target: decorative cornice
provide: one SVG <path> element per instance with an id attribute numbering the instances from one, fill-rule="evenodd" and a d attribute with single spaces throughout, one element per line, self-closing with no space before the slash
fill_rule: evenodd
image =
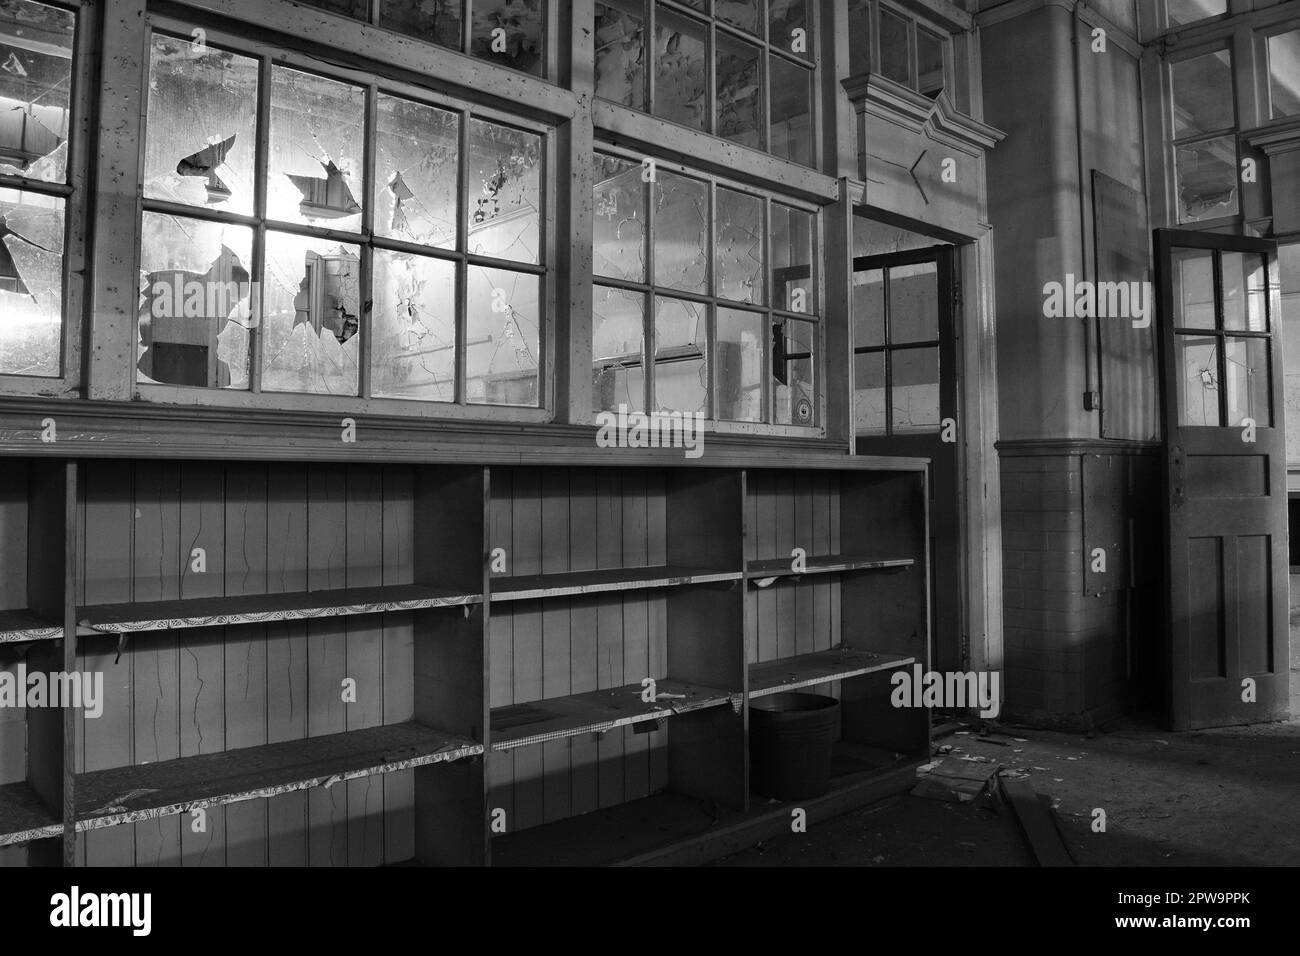
<path id="1" fill-rule="evenodd" d="M 1242 139 L 1253 147 L 1261 149 L 1270 156 L 1291 151 L 1300 150 L 1300 115 L 1272 122 L 1241 133 Z"/>
<path id="2" fill-rule="evenodd" d="M 960 113 L 953 104 L 946 90 L 932 99 L 878 73 L 868 73 L 848 78 L 841 83 L 859 113 L 872 112 L 915 132 L 923 132 L 936 140 L 966 147 L 970 152 L 979 152 L 992 148 L 1007 135 L 996 128 Z"/>

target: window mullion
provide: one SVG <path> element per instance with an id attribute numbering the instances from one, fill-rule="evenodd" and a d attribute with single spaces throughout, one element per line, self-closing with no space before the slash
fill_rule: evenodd
<path id="1" fill-rule="evenodd" d="M 252 273 L 257 283 L 253 287 L 255 325 L 251 332 L 252 355 L 250 356 L 249 391 L 254 394 L 261 393 L 264 358 L 264 289 L 266 274 L 266 211 L 269 170 L 269 150 L 271 99 L 271 60 L 265 53 L 259 59 L 255 157 L 254 162 L 254 224 Z"/>
<path id="2" fill-rule="evenodd" d="M 470 111 L 464 108 L 461 112 L 458 133 L 458 179 L 456 209 L 456 250 L 460 258 L 456 268 L 455 321 L 455 373 L 454 400 L 457 405 L 467 405 L 467 378 L 467 309 L 468 287 L 468 204 L 469 160 L 468 156 Z M 465 20 L 469 20 L 468 3 Z"/>
<path id="3" fill-rule="evenodd" d="M 371 379 L 374 338 L 373 334 L 375 294 L 372 239 L 374 234 L 374 183 L 377 172 L 376 158 L 378 85 L 371 83 L 367 89 L 363 130 L 363 153 L 361 230 L 364 238 L 360 248 L 359 279 L 360 294 L 358 328 L 361 337 L 358 350 L 358 395 L 364 399 L 371 398 Z"/>
<path id="4" fill-rule="evenodd" d="M 652 180 L 643 184 L 643 198 L 646 218 L 645 279 L 648 290 L 644 297 L 643 340 L 645 392 L 647 403 L 653 402 L 655 393 L 653 383 L 655 374 L 649 367 L 654 365 L 654 353 L 649 351 L 655 340 L 654 332 L 655 316 L 656 287 L 654 247 L 655 227 L 655 191 L 656 181 Z M 647 404 L 645 409 L 650 410 L 651 405 Z"/>

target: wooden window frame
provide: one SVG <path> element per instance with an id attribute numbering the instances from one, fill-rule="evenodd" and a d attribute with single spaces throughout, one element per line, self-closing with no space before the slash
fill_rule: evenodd
<path id="1" fill-rule="evenodd" d="M 923 30 L 941 40 L 943 55 L 943 84 L 942 91 L 946 91 L 953 102 L 957 101 L 953 30 L 939 22 L 921 15 L 910 6 L 888 0 L 869 0 L 869 58 L 870 72 L 888 82 L 897 84 L 913 92 L 929 97 L 920 91 L 918 33 Z M 881 47 L 880 15 L 883 10 L 907 22 L 908 35 L 909 81 L 904 83 L 884 75 L 881 69 L 882 56 Z"/>
<path id="2" fill-rule="evenodd" d="M 90 147 L 95 127 L 91 112 L 96 90 L 91 68 L 98 54 L 94 45 L 100 33 L 99 11 L 90 0 L 34 0 L 43 5 L 69 11 L 75 15 L 69 101 L 68 146 L 64 180 L 50 183 L 25 176 L 0 172 L 0 188 L 60 198 L 64 201 L 64 237 L 62 253 L 62 317 L 58 376 L 41 376 L 0 373 L 0 396 L 75 398 L 81 395 L 85 304 L 87 296 L 84 264 L 88 255 L 89 216 L 87 209 Z"/>
<path id="3" fill-rule="evenodd" d="M 262 408 L 282 410 L 291 403 L 294 410 L 333 411 L 406 417 L 541 422 L 550 420 L 555 404 L 553 375 L 555 298 L 556 292 L 554 204 L 556 157 L 554 126 L 370 72 L 324 63 L 311 56 L 275 47 L 230 30 L 206 29 L 207 44 L 259 61 L 257 195 L 253 216 L 151 199 L 139 198 L 136 222 L 147 212 L 253 228 L 254 252 L 248 272 L 259 280 L 263 273 L 267 231 L 345 242 L 360 247 L 360 280 L 363 304 L 372 286 L 372 254 L 375 249 L 406 252 L 454 263 L 457 271 L 455 324 L 457 342 L 455 403 L 371 396 L 372 315 L 361 309 L 358 394 L 353 396 L 260 390 L 262 367 L 262 335 L 251 337 L 249 389 L 241 390 L 134 382 L 136 397 L 156 402 Z M 363 118 L 365 166 L 361 224 L 356 232 L 270 219 L 266 214 L 264 181 L 267 173 L 269 142 L 270 81 L 272 66 L 282 66 L 361 87 L 367 99 Z M 434 248 L 376 235 L 373 226 L 374 130 L 376 97 L 383 92 L 458 114 L 461 152 L 458 158 L 458 221 L 456 249 Z M 470 116 L 542 136 L 543 141 L 539 219 L 541 232 L 537 264 L 501 260 L 468 252 L 464 189 L 468 123 Z M 475 265 L 537 275 L 539 282 L 538 406 L 472 404 L 466 400 L 465 376 L 466 270 Z M 144 64 L 148 72 L 154 32 L 181 38 L 192 35 L 190 22 L 162 16 L 149 16 L 144 43 Z M 139 275 L 141 243 L 134 242 L 134 274 Z M 141 167 L 143 171 L 146 134 L 139 141 Z M 142 117 L 147 107 L 147 97 L 141 103 Z"/>
<path id="4" fill-rule="evenodd" d="M 654 277 L 654 203 L 647 202 L 645 279 L 640 281 L 602 276 L 593 270 L 591 284 L 642 296 L 644 305 L 641 362 L 625 364 L 624 368 L 643 367 L 642 412 L 655 411 L 654 374 L 656 349 L 654 299 L 660 297 L 690 301 L 705 306 L 708 378 L 705 420 L 713 431 L 812 438 L 825 437 L 827 392 L 824 378 L 827 365 L 825 353 L 826 331 L 822 306 L 825 301 L 821 208 L 761 187 L 752 186 L 669 161 L 656 159 L 656 171 L 681 175 L 706 185 L 709 216 L 707 251 L 708 293 L 694 293 L 656 284 Z M 716 293 L 714 267 L 716 255 L 716 192 L 719 187 L 758 198 L 763 202 L 763 243 L 765 254 L 762 306 L 724 298 Z M 717 418 L 718 367 L 716 359 L 718 308 L 728 308 L 760 315 L 763 321 L 761 422 L 748 422 Z M 814 328 L 813 380 L 815 393 L 814 420 L 809 426 L 773 423 L 772 359 L 772 327 L 779 318 L 805 322 Z M 808 213 L 812 218 L 812 309 L 802 313 L 776 307 L 773 301 L 773 269 L 771 257 L 771 217 L 773 204 Z M 640 164 L 644 158 L 643 154 L 598 140 L 596 153 Z M 589 412 L 594 423 L 598 412 Z M 591 371 L 597 364 L 593 354 Z"/>
<path id="5" fill-rule="evenodd" d="M 1229 38 L 1222 39 L 1185 50 L 1181 50 L 1162 59 L 1161 68 L 1165 79 L 1166 101 L 1163 105 L 1162 128 L 1172 193 L 1171 220 L 1181 228 L 1204 230 L 1241 222 L 1244 210 L 1239 172 L 1242 151 L 1238 135 L 1241 125 L 1237 96 L 1238 74 L 1238 54 Z M 1233 140 L 1235 154 L 1233 167 L 1237 172 L 1237 211 L 1233 214 L 1202 219 L 1182 220 L 1179 212 L 1177 155 L 1179 148 L 1230 136 Z M 1177 137 L 1175 133 L 1174 111 L 1177 93 L 1174 87 L 1173 68 L 1174 64 L 1225 51 L 1229 57 L 1229 72 L 1233 79 L 1232 101 L 1234 122 L 1231 127 Z"/>

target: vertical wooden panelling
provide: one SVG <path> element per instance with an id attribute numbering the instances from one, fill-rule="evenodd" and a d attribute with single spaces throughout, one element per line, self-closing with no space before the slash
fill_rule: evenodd
<path id="1" fill-rule="evenodd" d="M 226 468 L 225 531 L 225 587 L 227 595 L 260 594 L 267 592 L 267 469 L 265 465 L 232 464 Z M 258 746 L 268 743 L 268 720 L 267 625 L 246 625 L 227 628 L 224 671 L 226 745 L 231 749 Z M 229 866 L 264 866 L 268 864 L 267 802 L 259 800 L 233 804 L 225 808 L 226 858 Z"/>
<path id="2" fill-rule="evenodd" d="M 801 548 L 809 558 L 818 553 L 807 529 L 797 526 L 792 472 L 780 471 L 775 474 L 775 513 L 777 548 L 779 554 L 790 555 L 795 547 Z M 796 646 L 795 617 L 796 592 L 806 583 L 804 578 L 780 580 L 774 588 L 775 600 L 776 658 L 786 658 L 794 655 Z"/>
<path id="3" fill-rule="evenodd" d="M 595 484 L 597 567 L 602 568 L 619 568 L 623 559 L 623 517 L 620 476 L 615 470 L 597 470 Z M 597 601 L 596 610 L 597 659 L 596 663 L 597 685 L 600 689 L 617 687 L 623 685 L 623 625 L 621 595 L 614 594 Z M 601 808 L 624 802 L 624 785 L 622 760 L 624 751 L 622 731 L 599 735 L 597 743 L 598 763 L 598 801 Z"/>
<path id="4" fill-rule="evenodd" d="M 756 550 L 759 560 L 789 557 L 789 547 L 782 551 L 777 536 L 777 501 L 771 473 L 763 472 L 751 477 L 756 508 L 755 525 Z M 757 661 L 766 661 L 774 659 L 778 656 L 777 632 L 775 626 L 777 614 L 777 599 L 776 588 L 780 586 L 779 581 L 772 586 L 757 590 L 754 609 L 757 618 L 758 648 Z"/>
<path id="5" fill-rule="evenodd" d="M 597 509 L 595 472 L 590 469 L 573 469 L 569 476 L 569 561 L 572 570 L 589 570 L 597 567 Z M 590 598 L 575 598 L 570 601 L 570 692 L 576 694 L 596 690 L 598 685 L 597 663 L 598 659 L 597 600 Z M 595 810 L 599 805 L 599 746 L 593 735 L 582 735 L 570 739 L 569 751 L 572 813 L 579 814 Z"/>
<path id="6" fill-rule="evenodd" d="M 383 470 L 383 584 L 388 585 L 408 584 L 414 580 L 414 547 L 431 547 L 432 542 L 416 539 L 414 531 L 414 474 L 409 468 L 389 467 Z M 413 672 L 414 616 L 409 614 L 384 615 L 383 626 L 383 721 L 388 724 L 406 722 L 414 717 Z M 414 854 L 414 775 L 410 770 L 385 775 L 383 791 L 385 858 L 390 863 L 410 859 Z"/>
<path id="7" fill-rule="evenodd" d="M 376 587 L 382 585 L 384 556 L 383 485 L 382 473 L 372 466 L 353 466 L 346 471 L 346 581 L 348 587 Z M 345 677 L 355 681 L 356 701 L 345 705 L 346 730 L 353 730 L 381 725 L 383 720 L 382 616 L 375 614 L 350 618 L 347 622 Z M 373 776 L 347 782 L 348 808 L 348 858 L 350 865 L 375 866 L 384 862 L 383 778 Z"/>
<path id="8" fill-rule="evenodd" d="M 131 600 L 131 561 L 123 559 L 123 553 L 131 553 L 133 525 L 132 471 L 129 463 L 97 462 L 87 467 L 80 552 L 83 556 L 85 603 L 107 603 Z M 115 664 L 116 646 L 112 638 L 89 638 L 78 641 L 79 671 L 103 674 L 104 707 L 100 718 L 81 716 L 76 722 L 81 731 L 77 754 L 77 771 L 85 772 L 132 764 L 132 734 L 131 659 L 124 653 L 122 660 Z M 91 866 L 133 865 L 135 856 L 135 828 L 129 825 L 83 833 L 78 842 L 78 861 Z M 177 732 L 174 724 L 163 732 L 175 740 Z M 176 576 L 173 564 L 170 577 L 174 584 Z M 161 546 L 160 538 L 155 535 L 154 544 Z M 162 569 L 159 579 L 169 576 Z"/>
<path id="9" fill-rule="evenodd" d="M 637 469 L 624 472 L 621 487 L 623 545 L 622 564 L 626 567 L 646 566 L 649 562 L 649 538 L 646 471 Z M 639 684 L 650 675 L 648 592 L 625 592 L 622 603 L 623 684 Z M 649 743 L 653 735 L 635 733 L 629 728 L 622 733 L 624 753 L 624 798 L 629 801 L 649 794 Z"/>
<path id="10" fill-rule="evenodd" d="M 224 476 L 222 467 L 208 463 L 184 465 L 179 476 L 179 597 L 206 597 L 220 595 L 224 589 Z M 178 636 L 180 742 L 180 757 L 225 751 L 225 628 L 200 628 Z M 197 815 L 181 815 L 182 864 L 189 866 L 225 866 L 225 810 L 214 806 Z M 202 549 L 203 564 L 199 563 L 198 549 Z"/>
<path id="11" fill-rule="evenodd" d="M 490 707 L 502 707 L 513 703 L 514 688 L 511 615 L 499 611 L 490 616 L 488 637 L 490 688 L 489 686 Z M 513 471 L 506 468 L 494 468 L 490 473 L 489 553 L 499 548 L 506 552 L 507 573 L 513 573 L 512 538 L 513 516 Z M 514 774 L 514 753 L 508 751 L 491 753 L 487 759 L 489 794 L 489 809 L 505 811 L 508 830 L 514 830 L 513 778 Z"/>
<path id="12" fill-rule="evenodd" d="M 514 471 L 512 505 L 512 545 L 513 573 L 517 575 L 539 574 L 543 569 L 543 553 L 541 491 L 541 476 L 538 469 L 521 468 Z M 515 703 L 525 703 L 542 698 L 542 601 L 513 602 L 507 610 L 500 610 L 511 619 L 513 639 L 513 699 Z M 514 830 L 537 825 L 543 821 L 543 756 L 541 747 L 532 746 L 514 750 Z"/>
<path id="13" fill-rule="evenodd" d="M 541 572 L 555 573 L 569 570 L 570 535 L 569 530 L 569 472 L 564 469 L 546 468 L 541 471 Z M 541 613 L 542 645 L 542 672 L 541 695 L 545 699 L 571 694 L 571 666 L 570 662 L 571 622 L 570 603 L 566 598 L 544 602 Z M 543 817 L 547 822 L 568 816 L 572 813 L 569 740 L 545 742 L 541 747 L 544 781 L 542 797 Z"/>
<path id="14" fill-rule="evenodd" d="M 809 554 L 829 554 L 829 541 L 819 536 L 813 519 L 814 505 L 814 490 L 810 474 L 795 472 L 792 492 L 794 496 L 794 524 L 796 537 L 808 540 Z M 815 594 L 824 586 L 820 576 L 814 576 L 794 591 L 794 607 L 793 616 L 794 638 L 792 653 L 803 654 L 811 652 L 815 641 L 813 613 Z"/>
<path id="15" fill-rule="evenodd" d="M 280 593 L 306 590 L 308 541 L 307 516 L 308 469 L 301 465 L 273 466 L 269 469 L 267 483 L 267 593 Z M 305 622 L 286 622 L 267 625 L 267 727 L 268 743 L 305 738 L 308 733 L 308 691 L 307 626 Z M 301 792 L 271 797 L 267 802 L 268 828 L 268 858 L 271 865 L 302 866 L 307 864 L 307 796 Z"/>
<path id="16" fill-rule="evenodd" d="M 313 465 L 308 472 L 307 569 L 308 590 L 346 587 L 347 533 L 346 475 L 343 467 Z M 347 620 L 328 617 L 307 622 L 308 736 L 322 736 L 347 730 L 347 706 L 343 700 L 343 680 L 347 675 Z M 346 866 L 348 859 L 348 789 L 345 785 L 314 789 L 308 792 L 309 835 L 308 860 L 311 866 Z"/>
<path id="17" fill-rule="evenodd" d="M 665 473 L 661 471 L 648 471 L 646 494 L 647 524 L 647 562 L 653 566 L 667 563 L 667 533 Z M 666 596 L 660 591 L 651 591 L 646 594 L 648 676 L 661 679 L 667 676 L 667 627 Z M 666 732 L 656 732 L 647 737 L 649 745 L 649 792 L 656 792 L 666 787 L 668 773 Z"/>
<path id="18" fill-rule="evenodd" d="M 0 609 L 20 609 L 28 606 L 27 588 L 28 534 L 28 470 L 26 462 L 9 460 L 0 470 Z M 0 785 L 24 780 L 26 776 L 26 720 L 24 710 L 0 706 Z M 19 659 L 15 649 L 0 650 L 0 672 L 12 675 Z M 6 856 L 18 866 L 26 857 L 22 847 L 7 849 Z"/>

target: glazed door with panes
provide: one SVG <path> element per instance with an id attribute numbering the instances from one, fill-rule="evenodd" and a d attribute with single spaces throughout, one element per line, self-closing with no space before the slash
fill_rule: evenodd
<path id="1" fill-rule="evenodd" d="M 926 457 L 932 461 L 931 482 L 932 666 L 941 670 L 964 670 L 961 634 L 961 556 L 958 493 L 957 383 L 953 327 L 955 299 L 952 247 L 943 246 L 886 255 L 857 257 L 853 262 L 854 406 L 856 445 L 859 454 Z"/>
<path id="2" fill-rule="evenodd" d="M 1278 276 L 1276 246 L 1272 241 L 1176 230 L 1156 230 L 1163 416 L 1166 443 L 1168 628 L 1171 721 L 1175 730 L 1277 720 L 1288 710 L 1288 554 Z"/>

